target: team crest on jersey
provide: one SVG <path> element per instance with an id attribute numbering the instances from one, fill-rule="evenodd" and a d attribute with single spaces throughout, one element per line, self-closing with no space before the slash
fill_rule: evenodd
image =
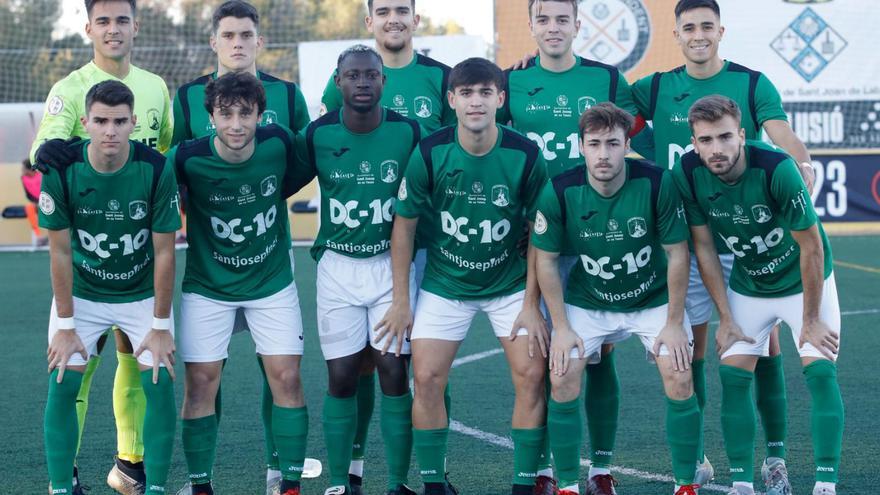
<path id="1" fill-rule="evenodd" d="M 394 160 L 386 160 L 380 164 L 382 181 L 385 183 L 393 183 L 397 181 L 398 177 L 398 162 Z"/>
<path id="2" fill-rule="evenodd" d="M 751 210 L 754 218 L 757 223 L 761 224 L 769 222 L 772 218 L 772 213 L 769 207 L 765 205 L 760 204 L 752 206 Z"/>
<path id="3" fill-rule="evenodd" d="M 160 129 L 161 123 L 160 125 L 159 112 L 156 108 L 152 108 L 147 111 L 147 122 L 150 129 L 155 131 Z"/>
<path id="4" fill-rule="evenodd" d="M 393 103 L 395 107 L 403 107 L 405 104 L 405 99 L 403 95 L 398 94 L 393 97 Z"/>
<path id="5" fill-rule="evenodd" d="M 629 70 L 642 60 L 647 50 L 651 35 L 651 21 L 646 8 L 641 0 L 612 0 L 594 1 L 580 0 L 579 5 L 579 19 L 585 19 L 575 40 L 574 51 L 581 56 L 615 66 L 622 72 Z"/>
<path id="6" fill-rule="evenodd" d="M 129 217 L 133 220 L 141 220 L 147 216 L 148 206 L 146 201 L 136 200 L 129 203 Z"/>
<path id="7" fill-rule="evenodd" d="M 41 212 L 46 215 L 50 215 L 54 212 L 56 208 L 55 203 L 52 197 L 46 192 L 42 191 L 39 197 L 39 205 Z"/>
<path id="8" fill-rule="evenodd" d="M 262 180 L 260 185 L 261 193 L 263 197 L 267 197 L 273 195 L 277 190 L 277 178 L 275 175 L 271 175 Z"/>
<path id="9" fill-rule="evenodd" d="M 641 217 L 635 217 L 630 219 L 629 219 L 627 223 L 629 235 L 634 238 L 640 238 L 644 236 L 647 232 L 647 225 L 645 219 Z"/>
<path id="10" fill-rule="evenodd" d="M 492 202 L 495 205 L 499 207 L 505 207 L 509 205 L 509 190 L 508 186 L 504 185 L 494 185 L 491 190 Z"/>
<path id="11" fill-rule="evenodd" d="M 583 96 L 578 99 L 578 110 L 579 114 L 582 114 L 593 106 L 597 104 L 595 98 L 588 96 Z"/>
<path id="12" fill-rule="evenodd" d="M 63 110 L 64 106 L 63 99 L 59 96 L 53 96 L 49 101 L 47 107 L 47 112 L 51 115 L 58 115 Z"/>
<path id="13" fill-rule="evenodd" d="M 404 177 L 401 181 L 398 191 L 398 200 L 402 201 L 406 200 L 408 196 L 407 189 L 406 178 Z"/>
<path id="14" fill-rule="evenodd" d="M 262 121 L 262 125 L 266 125 L 278 123 L 279 120 L 276 112 L 271 110 L 265 110 L 263 114 Z"/>
<path id="15" fill-rule="evenodd" d="M 543 213 L 539 210 L 536 214 L 534 228 L 535 233 L 540 235 L 546 233 L 548 227 L 548 223 Z"/>
<path id="16" fill-rule="evenodd" d="M 371 167 L 371 165 L 369 161 L 362 161 L 359 165 L 359 169 L 361 174 L 366 174 L 370 173 Z"/>
<path id="17" fill-rule="evenodd" d="M 422 96 L 418 96 L 414 100 L 415 115 L 421 118 L 429 118 L 433 114 L 433 110 L 432 101 L 428 97 Z"/>

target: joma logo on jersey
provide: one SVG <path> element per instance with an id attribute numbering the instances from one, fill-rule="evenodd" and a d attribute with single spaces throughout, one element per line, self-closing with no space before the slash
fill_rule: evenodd
<path id="1" fill-rule="evenodd" d="M 146 217 L 148 210 L 148 206 L 146 201 L 138 200 L 129 202 L 129 217 L 133 220 L 140 220 Z"/>

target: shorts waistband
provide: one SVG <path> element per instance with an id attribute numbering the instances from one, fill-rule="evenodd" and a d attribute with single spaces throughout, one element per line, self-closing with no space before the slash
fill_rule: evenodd
<path id="1" fill-rule="evenodd" d="M 322 254 L 321 260 L 331 260 L 334 262 L 338 262 L 359 265 L 368 265 L 383 261 L 390 258 L 390 251 L 389 251 L 366 258 L 359 258 L 353 257 L 328 249 Z"/>

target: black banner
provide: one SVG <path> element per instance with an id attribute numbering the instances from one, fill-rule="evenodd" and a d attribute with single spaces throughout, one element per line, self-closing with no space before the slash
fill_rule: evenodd
<path id="1" fill-rule="evenodd" d="M 880 222 L 880 155 L 813 155 L 813 164 L 816 169 L 816 185 L 812 197 L 817 212 L 824 223 L 835 222 Z"/>

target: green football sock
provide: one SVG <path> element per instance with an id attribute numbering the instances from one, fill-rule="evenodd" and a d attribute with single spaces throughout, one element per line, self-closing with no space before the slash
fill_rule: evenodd
<path id="1" fill-rule="evenodd" d="M 389 490 L 394 488 L 398 485 L 407 483 L 413 444 L 413 434 L 411 417 L 412 399 L 412 394 L 408 392 L 400 396 L 392 396 L 382 395 L 380 424 L 385 447 L 386 461 L 388 465 L 388 486 Z"/>
<path id="2" fill-rule="evenodd" d="M 352 447 L 352 459 L 360 460 L 364 459 L 369 428 L 375 404 L 375 372 L 367 375 L 362 374 L 359 376 L 357 390 L 357 426 Z"/>
<path id="3" fill-rule="evenodd" d="M 722 387 L 721 420 L 724 442 L 729 461 L 731 478 L 733 482 L 753 482 L 754 444 L 756 416 L 751 391 L 751 385 L 755 375 L 751 372 L 731 366 L 721 365 L 719 369 Z"/>
<path id="4" fill-rule="evenodd" d="M 607 468 L 611 466 L 613 451 L 615 446 L 618 421 L 620 393 L 620 387 L 615 364 L 615 351 L 602 356 L 600 363 L 586 366 L 586 390 L 584 397 L 590 441 L 590 458 L 593 466 Z"/>
<path id="5" fill-rule="evenodd" d="M 113 408 L 117 432 L 117 454 L 120 459 L 134 463 L 143 462 L 143 430 L 146 401 L 141 383 L 140 372 L 137 361 L 133 354 L 117 352 L 117 358 L 118 362 L 115 374 L 113 388 Z"/>
<path id="6" fill-rule="evenodd" d="M 78 372 L 66 369 L 62 383 L 57 383 L 58 369 L 50 373 L 49 380 L 48 393 L 44 416 L 44 441 L 49 478 L 54 494 L 71 494 L 73 489 L 73 470 L 78 438 L 77 417 L 75 403 L 83 378 L 83 374 Z"/>
<path id="7" fill-rule="evenodd" d="M 323 407 L 323 431 L 328 459 L 331 486 L 344 486 L 349 489 L 348 474 L 352 451 L 348 447 L 354 442 L 355 432 L 357 427 L 358 411 L 357 397 L 337 398 L 329 395 L 325 396 Z"/>
<path id="8" fill-rule="evenodd" d="M 692 374 L 694 391 L 697 401 L 700 413 L 699 439 L 697 457 L 698 461 L 702 462 L 704 458 L 703 435 L 703 415 L 706 399 L 705 359 L 696 359 L 692 361 Z"/>
<path id="9" fill-rule="evenodd" d="M 182 420 L 182 444 L 188 470 L 189 480 L 194 485 L 211 483 L 216 448 L 218 424 L 217 419 L 214 415 L 199 418 Z"/>
<path id="10" fill-rule="evenodd" d="M 165 489 L 173 451 L 176 425 L 176 412 L 173 382 L 167 369 L 161 367 L 157 384 L 152 383 L 153 373 L 152 369 L 141 372 L 142 385 L 146 399 L 146 409 L 143 429 L 144 433 L 144 468 L 146 475 L 146 495 L 152 494 L 161 495 L 166 493 Z"/>
<path id="11" fill-rule="evenodd" d="M 701 416 L 698 401 L 695 395 L 685 400 L 674 400 L 667 397 L 666 431 L 667 441 L 670 448 L 674 475 L 676 484 L 681 485 L 693 484 L 695 472 L 694 466 L 698 459 L 698 449 L 700 441 L 700 434 Z"/>
<path id="12" fill-rule="evenodd" d="M 785 443 L 787 432 L 787 405 L 785 379 L 783 365 L 782 354 L 771 357 L 762 357 L 758 359 L 755 371 L 755 382 L 757 401 L 757 407 L 765 433 L 767 452 L 767 457 L 786 458 Z"/>
<path id="13" fill-rule="evenodd" d="M 423 430 L 413 428 L 413 445 L 415 450 L 421 476 L 424 483 L 440 483 L 445 484 L 445 461 L 447 449 L 447 444 L 449 428 L 433 429 Z"/>
<path id="14" fill-rule="evenodd" d="M 264 437 L 266 461 L 267 469 L 275 470 L 279 470 L 277 451 L 275 447 L 274 438 L 272 431 L 272 414 L 273 398 L 272 394 L 265 371 L 263 361 L 261 355 L 256 355 L 257 359 L 263 379 L 262 398 L 262 408 L 261 413 L 264 430 Z"/>
<path id="15" fill-rule="evenodd" d="M 514 485 L 534 486 L 538 468 L 539 459 L 543 444 L 543 440 L 547 432 L 545 427 L 537 427 L 539 428 L 518 429 L 516 428 L 512 429 L 512 436 L 514 447 L 514 473 L 512 483 Z"/>
<path id="16" fill-rule="evenodd" d="M 816 468 L 816 481 L 821 482 L 837 483 L 841 453 L 842 437 L 844 425 L 844 407 L 837 379 L 837 369 L 835 364 L 827 360 L 818 360 L 804 367 L 804 373 L 811 396 L 811 428 Z"/>
<path id="17" fill-rule="evenodd" d="M 580 463 L 580 451 L 583 438 L 583 424 L 579 399 L 560 403 L 551 398 L 548 404 L 547 430 L 551 449 L 556 468 L 556 473 L 561 487 L 576 485 L 579 479 Z"/>
<path id="18" fill-rule="evenodd" d="M 306 407 L 290 408 L 273 405 L 272 418 L 272 426 L 276 447 L 278 451 L 279 466 L 284 480 L 300 481 L 302 475 L 308 436 L 309 419 Z"/>
<path id="19" fill-rule="evenodd" d="M 88 409 L 90 389 L 93 377 L 102 359 L 98 354 L 90 357 L 87 363 L 86 368 L 83 374 L 82 382 L 76 400 L 76 409 L 78 425 L 78 435 L 76 451 L 78 455 L 81 444 L 85 421 Z"/>

